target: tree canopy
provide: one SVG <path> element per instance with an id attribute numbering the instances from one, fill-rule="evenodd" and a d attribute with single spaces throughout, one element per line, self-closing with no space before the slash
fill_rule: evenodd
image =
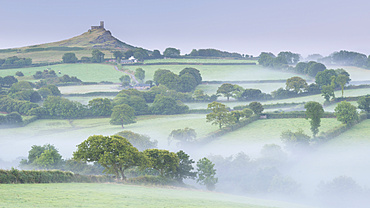
<path id="1" fill-rule="evenodd" d="M 136 119 L 135 115 L 135 111 L 133 108 L 126 104 L 122 104 L 120 105 L 114 106 L 112 111 L 110 123 L 114 125 L 121 125 L 123 129 L 123 125 L 134 123 L 136 123 L 135 119 Z"/>
<path id="2" fill-rule="evenodd" d="M 350 125 L 358 121 L 358 113 L 355 106 L 345 101 L 341 101 L 343 102 L 338 103 L 334 110 L 336 112 L 334 113 L 337 118 L 337 120 L 343 123 L 343 124 L 347 124 Z"/>
<path id="3" fill-rule="evenodd" d="M 201 158 L 197 163 L 197 171 L 198 177 L 197 182 L 201 184 L 206 186 L 207 189 L 211 191 L 215 189 L 215 185 L 218 181 L 218 179 L 219 178 L 215 177 L 216 173 L 216 169 L 214 168 L 215 164 L 213 164 L 210 160 L 206 158 Z"/>
<path id="4" fill-rule="evenodd" d="M 317 133 L 319 132 L 318 128 L 320 127 L 321 119 L 322 115 L 323 117 L 324 111 L 322 106 L 320 103 L 312 101 L 305 103 L 305 106 L 307 119 L 312 119 L 310 120 L 311 130 L 312 132 L 314 137 L 316 137 Z"/>

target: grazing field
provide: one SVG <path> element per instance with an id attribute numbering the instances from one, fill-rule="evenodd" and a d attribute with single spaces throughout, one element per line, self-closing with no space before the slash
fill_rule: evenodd
<path id="1" fill-rule="evenodd" d="M 16 71 L 21 71 L 29 79 L 33 79 L 32 75 L 37 71 L 42 71 L 48 68 L 55 71 L 58 76 L 62 76 L 66 74 L 70 76 L 75 76 L 85 82 L 93 82 L 108 81 L 118 83 L 120 77 L 125 73 L 115 70 L 114 66 L 110 65 L 102 64 L 60 64 L 58 65 L 54 65 L 39 67 L 22 68 L 14 69 L 8 69 L 0 70 L 0 76 L 3 77 L 9 75 L 15 75 Z M 57 74 L 60 70 L 61 74 Z"/>
<path id="2" fill-rule="evenodd" d="M 281 87 L 285 88 L 285 82 L 283 83 L 257 83 L 237 84 L 245 89 L 249 88 L 258 89 L 265 93 L 270 93 L 275 90 L 276 90 Z M 198 89 L 202 90 L 207 94 L 216 94 L 217 90 L 222 84 L 200 84 L 202 85 L 198 85 L 196 89 Z"/>
<path id="3" fill-rule="evenodd" d="M 97 98 L 105 98 L 112 99 L 116 96 L 69 96 L 64 98 L 67 98 L 68 100 L 80 102 L 81 104 L 86 105 L 87 105 L 89 101 L 94 99 Z"/>
<path id="4" fill-rule="evenodd" d="M 248 60 L 230 59 L 216 59 L 218 58 L 212 59 L 183 59 L 169 58 L 165 58 L 167 59 L 163 59 L 145 60 L 144 62 L 145 64 L 150 63 L 217 63 L 215 64 L 222 63 L 258 63 L 258 61 L 256 60 Z"/>
<path id="5" fill-rule="evenodd" d="M 57 62 L 61 62 L 62 60 L 63 55 L 70 52 L 75 53 L 77 58 L 81 60 L 81 57 L 91 57 L 92 55 L 92 50 L 94 49 L 84 49 L 86 50 L 65 51 L 60 51 L 50 50 L 46 51 L 28 52 L 23 52 L 17 53 L 19 52 L 0 53 L 0 58 L 2 59 L 13 56 L 16 56 L 20 58 L 30 58 L 32 59 L 32 63 L 38 63 Z M 110 50 L 101 50 L 105 55 L 106 58 L 113 57 L 113 56 Z"/>
<path id="6" fill-rule="evenodd" d="M 126 125 L 123 130 L 120 125 L 109 125 L 110 118 L 90 119 L 62 120 L 38 120 L 24 127 L 4 129 L 1 129 L 0 158 L 7 160 L 12 160 L 20 156 L 26 156 L 32 145 L 42 145 L 48 143 L 53 144 L 57 147 L 64 158 L 69 158 L 76 149 L 76 145 L 92 135 L 112 135 L 120 131 L 129 130 L 139 133 L 149 135 L 152 139 L 156 139 L 160 148 L 168 148 L 168 143 L 167 138 L 172 130 L 187 127 L 195 129 L 196 133 L 201 137 L 217 129 L 217 127 L 206 122 L 205 114 L 185 114 L 181 115 L 159 115 L 139 116 L 136 124 Z M 14 149 L 15 145 L 18 148 Z"/>
<path id="7" fill-rule="evenodd" d="M 122 90 L 120 85 L 118 84 L 102 84 L 98 85 L 86 85 L 68 86 L 62 86 L 58 87 L 61 93 L 64 94 L 82 94 L 92 92 L 118 92 L 121 90 Z"/>
<path id="8" fill-rule="evenodd" d="M 282 202 L 265 200 L 212 192 L 208 192 L 181 188 L 167 188 L 114 184 L 89 184 L 69 183 L 67 184 L 62 183 L 58 184 L 6 184 L 0 185 L 0 207 L 81 207 L 134 207 L 138 208 L 159 207 L 215 207 L 241 207 L 245 208 L 290 207 L 294 208 L 305 207 L 295 204 L 291 204 Z"/>
<path id="9" fill-rule="evenodd" d="M 299 129 L 303 130 L 306 135 L 312 136 L 310 128 L 309 120 L 302 118 L 296 118 L 292 119 L 262 119 L 254 122 L 244 127 L 237 130 L 224 135 L 218 138 L 210 143 L 206 146 L 207 149 L 211 149 L 216 150 L 222 148 L 222 152 L 229 152 L 229 154 L 235 154 L 242 151 L 249 155 L 258 155 L 263 145 L 273 143 L 278 145 L 283 146 L 281 141 L 280 136 L 282 132 L 287 130 L 296 131 Z M 321 118 L 321 127 L 319 128 L 320 132 L 329 130 L 341 124 L 334 118 Z"/>
<path id="10" fill-rule="evenodd" d="M 305 79 L 309 80 L 313 79 L 306 76 L 300 75 L 290 72 L 284 72 L 284 71 L 268 69 L 258 65 L 208 65 L 168 65 L 130 66 L 122 66 L 126 69 L 133 71 L 137 68 L 142 68 L 145 72 L 145 80 L 152 80 L 154 73 L 157 69 L 167 69 L 177 74 L 183 69 L 187 67 L 192 67 L 198 69 L 203 77 L 203 81 L 238 81 L 245 80 L 243 81 L 262 80 L 284 80 L 294 76 L 300 76 Z"/>

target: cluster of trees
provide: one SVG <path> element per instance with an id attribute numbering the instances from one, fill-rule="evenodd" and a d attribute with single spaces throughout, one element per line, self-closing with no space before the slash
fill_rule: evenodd
<path id="1" fill-rule="evenodd" d="M 217 175 L 219 182 L 217 185 L 218 189 L 226 192 L 240 194 L 262 194 L 282 195 L 286 196 L 297 195 L 301 192 L 299 184 L 291 178 L 284 175 L 283 167 L 288 164 L 288 159 L 287 155 L 280 146 L 273 144 L 266 144 L 261 151 L 261 157 L 252 159 L 243 152 L 227 157 L 216 155 L 208 158 L 214 163 L 217 170 Z"/>
<path id="2" fill-rule="evenodd" d="M 134 48 L 136 49 L 129 50 L 123 53 L 115 52 L 113 55 L 115 56 L 116 60 L 120 60 L 123 56 L 126 60 L 127 59 L 133 56 L 135 58 L 140 61 L 144 61 L 142 60 L 150 58 L 148 51 L 142 48 Z"/>
<path id="3" fill-rule="evenodd" d="M 22 123 L 23 121 L 23 120 L 20 114 L 16 112 L 11 112 L 13 113 L 10 113 L 6 115 L 0 115 L 0 125 L 17 125 Z"/>
<path id="4" fill-rule="evenodd" d="M 0 59 L 0 68 L 18 68 L 30 66 L 32 65 L 32 59 L 30 58 L 20 58 L 16 56 L 12 56 L 5 59 Z"/>
<path id="5" fill-rule="evenodd" d="M 361 53 L 343 50 L 340 50 L 342 51 L 332 53 L 332 54 L 327 57 L 326 57 L 319 59 L 319 61 L 330 64 L 342 65 L 355 66 L 361 67 L 370 68 L 370 56 L 366 56 L 366 55 Z"/>
<path id="6" fill-rule="evenodd" d="M 200 50 L 193 49 L 190 53 L 185 56 L 203 57 L 213 57 L 230 58 L 243 58 L 244 56 L 238 53 L 232 53 L 224 51 L 222 51 L 215 49 L 198 49 Z"/>
<path id="7" fill-rule="evenodd" d="M 258 115 L 263 111 L 263 107 L 261 103 L 257 102 L 253 102 L 249 104 L 249 108 L 245 108 L 242 110 L 236 110 L 232 111 L 228 108 L 224 104 L 216 102 L 211 102 L 213 103 L 208 104 L 208 110 L 211 110 L 211 113 L 207 114 L 206 117 L 206 121 L 208 122 L 212 122 L 213 125 L 217 125 L 220 129 L 225 126 L 228 126 L 237 123 L 242 119 L 244 118 L 248 118 L 254 114 Z"/>
<path id="8" fill-rule="evenodd" d="M 348 72 L 347 72 L 343 69 L 337 69 L 335 70 L 331 69 L 327 69 L 323 71 L 318 73 L 315 77 L 315 82 L 317 85 L 321 90 L 322 96 L 326 99 L 324 100 L 329 101 L 331 97 L 335 98 L 334 90 L 339 87 L 341 88 L 342 92 L 342 98 L 343 96 L 344 90 L 344 86 L 349 83 L 350 79 L 350 76 Z"/>
<path id="9" fill-rule="evenodd" d="M 259 56 L 258 63 L 259 61 L 259 64 L 266 67 L 279 69 L 283 68 L 287 68 L 289 64 L 297 64 L 300 59 L 300 55 L 295 53 L 289 52 L 280 52 L 276 57 L 273 53 L 267 52 L 262 52 Z"/>
<path id="10" fill-rule="evenodd" d="M 178 75 L 174 73 L 169 70 L 163 69 L 159 69 L 155 71 L 154 75 L 153 80 L 157 86 L 161 84 L 167 87 L 172 90 L 175 90 L 181 92 L 189 92 L 194 91 L 197 86 L 202 83 L 202 77 L 198 69 L 192 68 L 186 68 L 182 70 L 181 70 Z"/>
<path id="11" fill-rule="evenodd" d="M 206 157 L 197 162 L 197 172 L 193 172 L 193 168 L 192 164 L 195 163 L 185 152 L 181 150 L 176 153 L 167 150 L 153 149 L 147 149 L 141 152 L 129 142 L 126 138 L 117 135 L 109 136 L 95 135 L 90 137 L 77 146 L 77 150 L 73 154 L 73 159 L 78 161 L 89 162 L 96 162 L 104 167 L 104 172 L 116 175 L 117 179 L 126 180 L 126 171 L 137 167 L 140 171 L 168 179 L 175 180 L 180 183 L 183 183 L 183 179 L 189 178 L 194 179 L 198 175 L 198 182 L 207 186 L 207 188 L 212 190 L 217 182 L 217 178 L 215 178 L 215 171 L 214 166 Z"/>
<path id="12" fill-rule="evenodd" d="M 92 57 L 81 57 L 80 62 L 85 63 L 101 63 L 105 61 L 104 57 L 105 55 L 104 53 L 97 49 L 94 49 L 92 52 Z M 65 63 L 75 63 L 79 62 L 78 58 L 76 57 L 75 53 L 68 52 L 70 53 L 65 53 L 62 57 L 62 62 Z"/>
<path id="13" fill-rule="evenodd" d="M 221 95 L 227 98 L 227 101 L 229 101 L 229 98 L 232 97 L 238 100 L 248 101 L 251 100 L 267 100 L 272 98 L 270 94 L 262 93 L 262 91 L 258 89 L 254 89 L 250 88 L 244 89 L 240 86 L 235 84 L 223 83 L 217 90 L 217 94 L 215 94 L 219 96 Z"/>
<path id="14" fill-rule="evenodd" d="M 3 77 L 0 77 L 0 90 L 3 87 L 11 87 L 13 84 L 18 82 L 18 78 L 17 80 L 14 76 L 7 76 Z"/>

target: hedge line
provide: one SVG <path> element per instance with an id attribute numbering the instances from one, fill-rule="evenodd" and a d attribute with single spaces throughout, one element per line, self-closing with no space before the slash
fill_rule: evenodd
<path id="1" fill-rule="evenodd" d="M 99 96 L 115 96 L 120 92 L 88 92 L 90 93 L 77 94 L 79 93 L 71 94 L 64 94 L 63 97 L 82 97 Z"/>
<path id="2" fill-rule="evenodd" d="M 359 116 L 359 121 L 354 124 L 350 125 L 346 124 L 348 125 L 343 124 L 339 126 L 329 130 L 326 132 L 321 132 L 318 138 L 318 140 L 322 142 L 322 141 L 326 141 L 334 138 L 338 136 L 346 131 L 350 129 L 355 125 L 367 119 L 368 115 L 365 113 L 361 113 Z"/>
<path id="3" fill-rule="evenodd" d="M 76 182 L 91 183 L 110 182 L 115 180 L 111 177 L 107 176 L 91 176 L 75 174 L 70 172 L 55 170 L 42 171 L 38 170 L 16 170 L 18 169 L 4 170 L 0 169 L 0 184 L 10 184 L 33 183 L 65 183 Z"/>
<path id="4" fill-rule="evenodd" d="M 33 116 L 31 117 L 23 120 L 23 121 L 21 125 L 24 126 L 28 125 L 28 124 L 33 122 L 39 119 L 38 118 L 37 116 Z"/>
<path id="5" fill-rule="evenodd" d="M 232 125 L 228 126 L 225 127 L 216 131 L 215 131 L 200 139 L 199 142 L 204 144 L 210 142 L 218 137 L 219 137 L 227 133 L 234 131 L 251 123 L 259 119 L 260 116 L 258 115 L 252 115 L 252 116 L 244 120 L 240 120 L 239 123 L 236 123 Z"/>
<path id="6" fill-rule="evenodd" d="M 306 116 L 305 111 L 293 111 L 291 112 L 272 113 L 265 113 L 261 115 L 263 116 L 265 115 L 267 119 L 273 119 L 290 118 L 306 118 Z M 324 118 L 335 118 L 335 117 L 334 113 L 330 112 L 324 112 L 323 117 Z"/>

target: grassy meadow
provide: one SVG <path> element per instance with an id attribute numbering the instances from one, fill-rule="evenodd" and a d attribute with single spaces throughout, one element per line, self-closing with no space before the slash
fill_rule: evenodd
<path id="1" fill-rule="evenodd" d="M 258 61 L 256 60 L 252 60 L 234 59 L 216 59 L 218 58 L 212 59 L 206 59 L 202 58 L 198 59 L 186 59 L 167 58 L 165 59 L 158 59 L 146 60 L 145 59 L 144 64 L 157 63 L 200 63 L 198 64 L 205 63 L 213 63 L 217 64 L 222 63 L 254 63 L 258 64 Z"/>
<path id="2" fill-rule="evenodd" d="M 286 72 L 278 70 L 274 70 L 265 68 L 259 65 L 190 65 L 152 65 L 128 66 L 124 65 L 123 68 L 133 71 L 137 68 L 142 68 L 145 72 L 145 80 L 152 80 L 154 73 L 157 69 L 166 69 L 171 71 L 177 74 L 183 69 L 187 67 L 192 67 L 198 69 L 202 75 L 203 81 L 240 81 L 271 80 L 285 80 L 291 77 L 296 76 L 300 76 L 305 79 L 311 79 L 305 76 L 296 74 L 291 72 Z"/>
<path id="3" fill-rule="evenodd" d="M 282 207 L 287 208 L 291 207 L 297 208 L 304 207 L 299 205 L 267 200 L 257 199 L 220 193 L 214 192 L 209 192 L 180 188 L 168 188 L 114 184 L 87 184 L 71 183 L 67 184 L 61 183 L 59 184 L 4 184 L 0 185 L 0 207 L 58 207 L 134 207 L 138 208 L 163 207 L 182 207 L 193 208 L 197 207 L 222 208 L 226 207 L 255 208 Z"/>
<path id="4" fill-rule="evenodd" d="M 121 76 L 125 74 L 122 73 L 124 72 L 116 71 L 113 65 L 99 64 L 57 64 L 59 65 L 54 65 L 39 67 L 35 67 L 12 69 L 6 69 L 0 70 L 0 76 L 3 77 L 8 75 L 12 75 L 14 76 L 17 71 L 21 71 L 25 76 L 25 77 L 21 79 L 27 79 L 31 80 L 35 79 L 32 76 L 38 71 L 42 71 L 48 68 L 55 71 L 58 76 L 62 76 L 66 74 L 70 76 L 75 76 L 85 82 L 93 82 L 108 81 L 118 83 Z M 60 70 L 61 74 L 58 73 Z"/>
<path id="5" fill-rule="evenodd" d="M 118 92 L 123 89 L 121 87 L 119 84 L 103 84 L 105 85 L 99 84 L 101 85 L 88 85 L 70 86 L 59 86 L 58 88 L 62 94 L 83 94 L 93 92 Z"/>

